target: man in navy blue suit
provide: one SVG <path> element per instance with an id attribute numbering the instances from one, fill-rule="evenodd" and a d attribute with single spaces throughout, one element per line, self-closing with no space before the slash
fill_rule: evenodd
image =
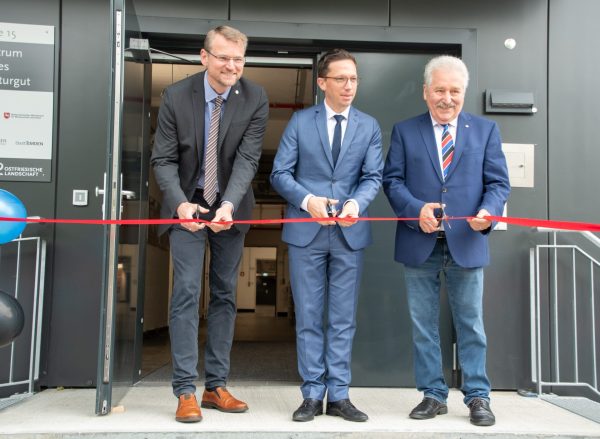
<path id="1" fill-rule="evenodd" d="M 459 58 L 442 55 L 429 61 L 425 68 L 423 93 L 429 112 L 396 124 L 392 132 L 391 145 L 384 168 L 384 190 L 397 217 L 419 218 L 413 221 L 399 221 L 396 228 L 395 260 L 404 264 L 408 303 L 412 324 L 415 378 L 418 390 L 424 392 L 424 399 L 409 413 L 412 419 L 428 419 L 447 412 L 448 387 L 444 381 L 439 336 L 439 305 L 440 273 L 444 274 L 457 340 L 459 361 L 462 369 L 464 402 L 469 408 L 471 424 L 482 426 L 493 425 L 496 421 L 489 404 L 490 383 L 486 374 L 486 341 L 482 311 L 483 285 L 483 267 L 489 264 L 488 235 L 495 225 L 486 216 L 501 216 L 510 191 L 506 161 L 502 150 L 499 130 L 495 122 L 462 111 L 469 76 L 466 66 Z M 467 220 L 445 221 L 446 216 L 473 217 Z"/>
<path id="2" fill-rule="evenodd" d="M 356 59 L 345 50 L 335 49 L 323 55 L 318 64 L 318 85 L 325 95 L 324 102 L 294 114 L 282 137 L 271 174 L 271 184 L 288 202 L 286 218 L 327 218 L 339 212 L 339 222 L 326 220 L 315 222 L 284 224 L 282 239 L 289 245 L 290 276 L 295 307 L 298 365 L 302 383 L 303 404 L 292 414 L 295 421 L 309 421 L 323 412 L 323 399 L 327 393 L 327 414 L 353 421 L 367 421 L 367 415 L 354 407 L 349 398 L 351 348 L 356 326 L 356 308 L 362 268 L 363 250 L 372 240 L 369 223 L 351 220 L 360 216 L 368 216 L 367 207 L 380 189 L 383 165 L 380 128 L 376 120 L 351 106 L 358 84 Z"/>

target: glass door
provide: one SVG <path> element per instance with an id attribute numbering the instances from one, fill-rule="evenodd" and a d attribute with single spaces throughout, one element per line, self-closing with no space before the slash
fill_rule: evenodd
<path id="1" fill-rule="evenodd" d="M 103 215 L 105 219 L 139 219 L 148 217 L 148 197 L 150 92 L 151 75 L 148 51 L 130 50 L 131 38 L 140 38 L 135 13 L 130 1 L 114 0 L 113 5 L 113 83 L 111 125 L 112 139 L 108 156 L 103 192 L 104 200 Z M 96 414 L 108 414 L 113 406 L 118 404 L 131 385 L 137 381 L 141 371 L 141 357 L 143 326 L 145 251 L 147 226 L 122 226 L 110 225 L 105 227 L 105 249 L 101 325 L 100 330 Z"/>

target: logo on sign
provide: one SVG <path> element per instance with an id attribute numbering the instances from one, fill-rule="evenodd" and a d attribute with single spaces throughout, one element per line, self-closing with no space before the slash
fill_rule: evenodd
<path id="1" fill-rule="evenodd" d="M 9 119 L 10 117 L 10 112 L 4 112 L 3 115 L 5 119 Z"/>

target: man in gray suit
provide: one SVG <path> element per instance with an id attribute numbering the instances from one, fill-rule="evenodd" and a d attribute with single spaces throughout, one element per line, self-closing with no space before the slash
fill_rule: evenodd
<path id="1" fill-rule="evenodd" d="M 239 31 L 227 26 L 220 26 L 208 32 L 200 56 L 206 70 L 174 84 L 165 90 L 159 113 L 154 147 L 151 160 L 157 181 L 163 193 L 161 216 L 165 218 L 193 219 L 199 217 L 210 221 L 221 222 L 250 218 L 254 202 L 251 182 L 257 170 L 268 116 L 268 100 L 263 88 L 241 77 L 243 72 L 247 37 Z M 174 271 L 174 281 L 169 320 L 173 371 L 172 387 L 178 401 L 176 420 L 182 422 L 198 422 L 203 418 L 195 396 L 197 378 L 199 306 L 205 247 L 208 241 L 210 252 L 208 331 L 205 353 L 205 390 L 202 397 L 202 407 L 216 409 L 226 412 L 242 412 L 248 409 L 247 405 L 233 397 L 226 388 L 236 312 L 236 287 L 245 234 L 250 226 L 188 222 L 161 228 L 161 233 L 168 230 Z"/>

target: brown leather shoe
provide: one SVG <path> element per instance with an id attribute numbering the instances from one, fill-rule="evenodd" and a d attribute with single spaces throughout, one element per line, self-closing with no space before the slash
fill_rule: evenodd
<path id="1" fill-rule="evenodd" d="M 223 412 L 232 413 L 239 413 L 247 411 L 248 407 L 246 403 L 233 397 L 225 387 L 218 387 L 211 391 L 205 390 L 202 397 L 201 407 L 206 408 L 210 408 L 219 410 Z"/>
<path id="2" fill-rule="evenodd" d="M 195 395 L 187 393 L 179 396 L 178 400 L 179 400 L 175 418 L 177 422 L 190 423 L 199 422 L 202 420 L 202 416 L 200 408 L 198 405 Z"/>

